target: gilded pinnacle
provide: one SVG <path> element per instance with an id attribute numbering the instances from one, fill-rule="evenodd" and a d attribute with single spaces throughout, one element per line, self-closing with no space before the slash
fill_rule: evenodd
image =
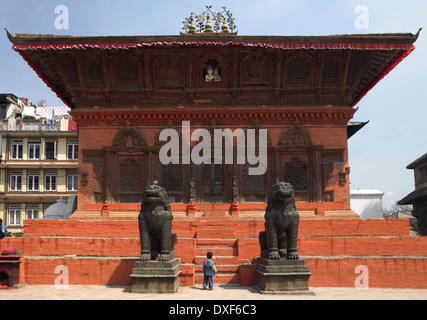
<path id="1" fill-rule="evenodd" d="M 231 12 L 225 9 L 227 7 L 222 7 L 222 12 L 217 12 L 211 9 L 213 6 L 206 6 L 207 10 L 200 13 L 201 14 L 196 14 L 192 12 L 189 17 L 184 19 L 183 24 L 183 28 L 184 32 L 181 32 L 181 35 L 195 34 L 200 35 L 219 35 L 223 34 L 232 35 L 237 35 L 236 27 L 234 23 L 234 19 Z"/>

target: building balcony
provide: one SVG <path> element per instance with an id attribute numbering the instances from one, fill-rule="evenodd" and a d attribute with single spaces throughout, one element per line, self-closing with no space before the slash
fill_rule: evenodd
<path id="1" fill-rule="evenodd" d="M 57 120 L 49 119 L 27 119 L 18 119 L 0 120 L 0 131 L 11 132 L 17 132 L 15 131 L 24 132 L 40 132 L 38 131 L 47 132 L 72 131 L 77 131 L 77 127 L 74 121 L 70 119 L 61 119 Z"/>

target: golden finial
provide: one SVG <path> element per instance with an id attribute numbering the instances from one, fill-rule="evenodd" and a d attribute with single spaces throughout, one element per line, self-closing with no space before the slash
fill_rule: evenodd
<path id="1" fill-rule="evenodd" d="M 206 34 L 204 35 L 216 34 L 220 35 L 223 34 L 227 35 L 229 34 L 233 35 L 237 35 L 236 27 L 234 23 L 234 19 L 231 12 L 225 9 L 227 7 L 222 7 L 223 10 L 221 12 L 217 12 L 211 8 L 213 6 L 206 6 L 207 10 L 198 15 L 192 12 L 189 18 L 186 18 L 183 22 L 184 26 L 183 27 L 184 33 L 181 33 L 181 35 L 195 34 L 199 35 Z M 214 26 L 211 24 L 214 23 Z"/>
<path id="2" fill-rule="evenodd" d="M 213 33 L 212 26 L 210 22 L 210 18 L 209 13 L 206 18 L 207 20 L 205 27 L 204 33 Z"/>
<path id="3" fill-rule="evenodd" d="M 222 28 L 221 33 L 229 33 L 228 27 L 226 23 L 226 20 L 224 16 L 221 16 L 223 23 L 221 28 L 221 30 Z"/>
<path id="4" fill-rule="evenodd" d="M 192 15 L 191 14 L 190 20 L 190 24 L 188 33 L 192 34 L 196 33 L 196 28 L 194 24 L 194 20 Z"/>

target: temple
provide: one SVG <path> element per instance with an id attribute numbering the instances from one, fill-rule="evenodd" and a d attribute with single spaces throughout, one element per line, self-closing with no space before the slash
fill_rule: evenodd
<path id="1" fill-rule="evenodd" d="M 72 117 L 79 125 L 79 161 L 78 209 L 76 215 L 88 213 L 93 204 L 112 204 L 139 203 L 143 188 L 156 179 L 166 189 L 172 202 L 178 204 L 192 204 L 192 209 L 203 203 L 228 204 L 247 209 L 258 208 L 255 204 L 265 202 L 266 190 L 277 181 L 287 181 L 295 187 L 299 207 L 315 214 L 351 214 L 349 190 L 348 125 L 357 109 L 356 105 L 368 91 L 413 50 L 418 34 L 376 34 L 321 36 L 242 36 L 228 32 L 196 32 L 190 29 L 176 36 L 135 36 L 83 37 L 24 34 L 8 35 L 13 47 L 72 111 Z M 217 159 L 198 165 L 192 163 L 162 164 L 158 153 L 165 142 L 159 140 L 159 133 L 166 128 L 175 128 L 181 136 L 182 121 L 190 121 L 192 130 L 203 128 L 212 131 L 216 129 L 267 129 L 267 171 L 261 175 L 248 175 L 251 164 L 229 164 Z"/>
<path id="2" fill-rule="evenodd" d="M 190 285 L 203 282 L 202 263 L 208 251 L 212 251 L 219 271 L 217 282 L 252 285 L 256 276 L 251 261 L 260 254 L 259 232 L 264 230 L 264 216 L 269 189 L 277 182 L 289 182 L 295 190 L 296 206 L 301 217 L 298 247 L 311 272 L 310 286 L 354 286 L 355 266 L 366 265 L 374 276 L 369 284 L 374 287 L 425 287 L 425 242 L 410 236 L 408 222 L 401 219 L 362 219 L 350 209 L 350 164 L 347 140 L 368 122 L 353 122 L 358 102 L 384 77 L 414 50 L 419 33 L 312 36 L 242 36 L 237 34 L 234 18 L 225 10 L 218 15 L 209 9 L 205 13 L 185 19 L 182 33 L 170 36 L 65 36 L 6 33 L 14 48 L 70 109 L 72 117 L 77 123 L 79 136 L 77 209 L 68 220 L 24 220 L 24 237 L 7 239 L 6 243 L 22 250 L 25 260 L 21 271 L 23 283 L 36 284 L 53 283 L 56 276 L 55 265 L 66 265 L 70 270 L 70 283 L 129 285 L 131 272 L 140 254 L 137 217 L 140 209 L 141 196 L 146 186 L 156 183 L 167 190 L 174 219 L 172 229 L 178 235 L 174 252 L 181 260 L 180 285 Z M 233 138 L 231 145 L 215 142 L 216 132 L 228 132 Z M 238 142 L 245 141 L 245 152 Z M 61 235 L 57 237 L 45 237 L 50 234 Z M 252 174 L 257 167 L 264 169 Z"/>

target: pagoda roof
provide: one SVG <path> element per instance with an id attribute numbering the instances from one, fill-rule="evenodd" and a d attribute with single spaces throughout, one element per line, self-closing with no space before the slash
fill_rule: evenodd
<path id="1" fill-rule="evenodd" d="M 425 154 L 409 164 L 406 168 L 409 169 L 416 169 L 418 167 L 427 163 L 427 153 Z"/>
<path id="2" fill-rule="evenodd" d="M 372 57 L 368 56 L 365 63 L 372 62 L 369 69 L 365 68 L 355 81 L 350 84 L 351 90 L 348 90 L 349 84 L 345 85 L 343 80 L 342 88 L 338 88 L 326 98 L 315 98 L 311 101 L 323 101 L 326 105 L 338 100 L 337 104 L 344 104 L 352 107 L 358 103 L 362 97 L 408 55 L 415 49 L 414 43 L 417 39 L 421 29 L 415 34 L 406 33 L 359 34 L 320 36 L 249 36 L 217 34 L 212 35 L 198 34 L 165 35 L 155 36 L 81 36 L 26 34 L 19 34 L 13 35 L 6 29 L 7 35 L 15 50 L 24 58 L 40 77 L 69 107 L 74 108 L 77 100 L 81 98 L 82 93 L 86 88 L 72 88 L 59 70 L 58 58 L 64 51 L 83 52 L 87 50 L 141 50 L 145 48 L 156 48 L 168 50 L 178 48 L 231 48 L 236 47 L 262 49 L 280 49 L 298 52 L 302 50 L 317 50 L 330 52 L 334 50 L 378 52 L 378 56 Z M 289 92 L 297 97 L 315 95 L 314 85 L 309 93 L 295 90 L 287 92 L 277 93 L 281 90 L 289 88 L 280 87 L 279 80 L 275 83 L 271 80 L 269 86 L 271 94 L 268 98 L 267 104 L 275 98 L 280 105 L 285 96 L 289 98 Z M 227 89 L 231 92 L 237 92 L 240 88 L 232 87 L 236 82 L 230 80 Z M 200 95 L 204 100 L 211 92 L 203 91 Z M 199 88 L 185 88 L 186 93 Z M 154 90 L 151 88 L 144 88 L 145 92 Z M 138 92 L 135 88 L 135 96 L 142 93 Z M 76 56 L 84 59 L 79 52 Z M 176 98 L 166 96 L 172 101 Z M 344 55 L 340 61 L 346 61 Z M 345 96 L 340 93 L 347 90 Z M 331 96 L 340 97 L 332 100 Z M 85 75 L 80 74 L 80 80 Z M 165 93 L 160 92 L 159 97 Z M 149 99 L 153 97 L 150 92 Z M 276 72 L 274 67 L 271 72 Z"/>
<path id="3" fill-rule="evenodd" d="M 13 35 L 6 29 L 9 40 L 13 43 L 15 50 L 44 49 L 57 49 L 88 48 L 92 47 L 108 49 L 117 48 L 123 49 L 141 46 L 161 46 L 212 45 L 227 46 L 231 45 L 240 46 L 255 46 L 288 49 L 376 49 L 388 50 L 399 49 L 409 50 L 414 49 L 413 43 L 417 40 L 420 30 L 417 34 L 407 33 L 358 34 L 351 34 L 316 36 L 251 36 L 229 35 L 219 35 L 215 34 L 211 35 L 166 35 L 122 36 L 79 36 L 44 34 L 27 34 L 25 33 Z"/>
<path id="4" fill-rule="evenodd" d="M 398 205 L 404 205 L 413 204 L 414 200 L 424 197 L 427 197 L 427 187 L 423 187 L 413 191 L 402 199 L 397 202 Z"/>

